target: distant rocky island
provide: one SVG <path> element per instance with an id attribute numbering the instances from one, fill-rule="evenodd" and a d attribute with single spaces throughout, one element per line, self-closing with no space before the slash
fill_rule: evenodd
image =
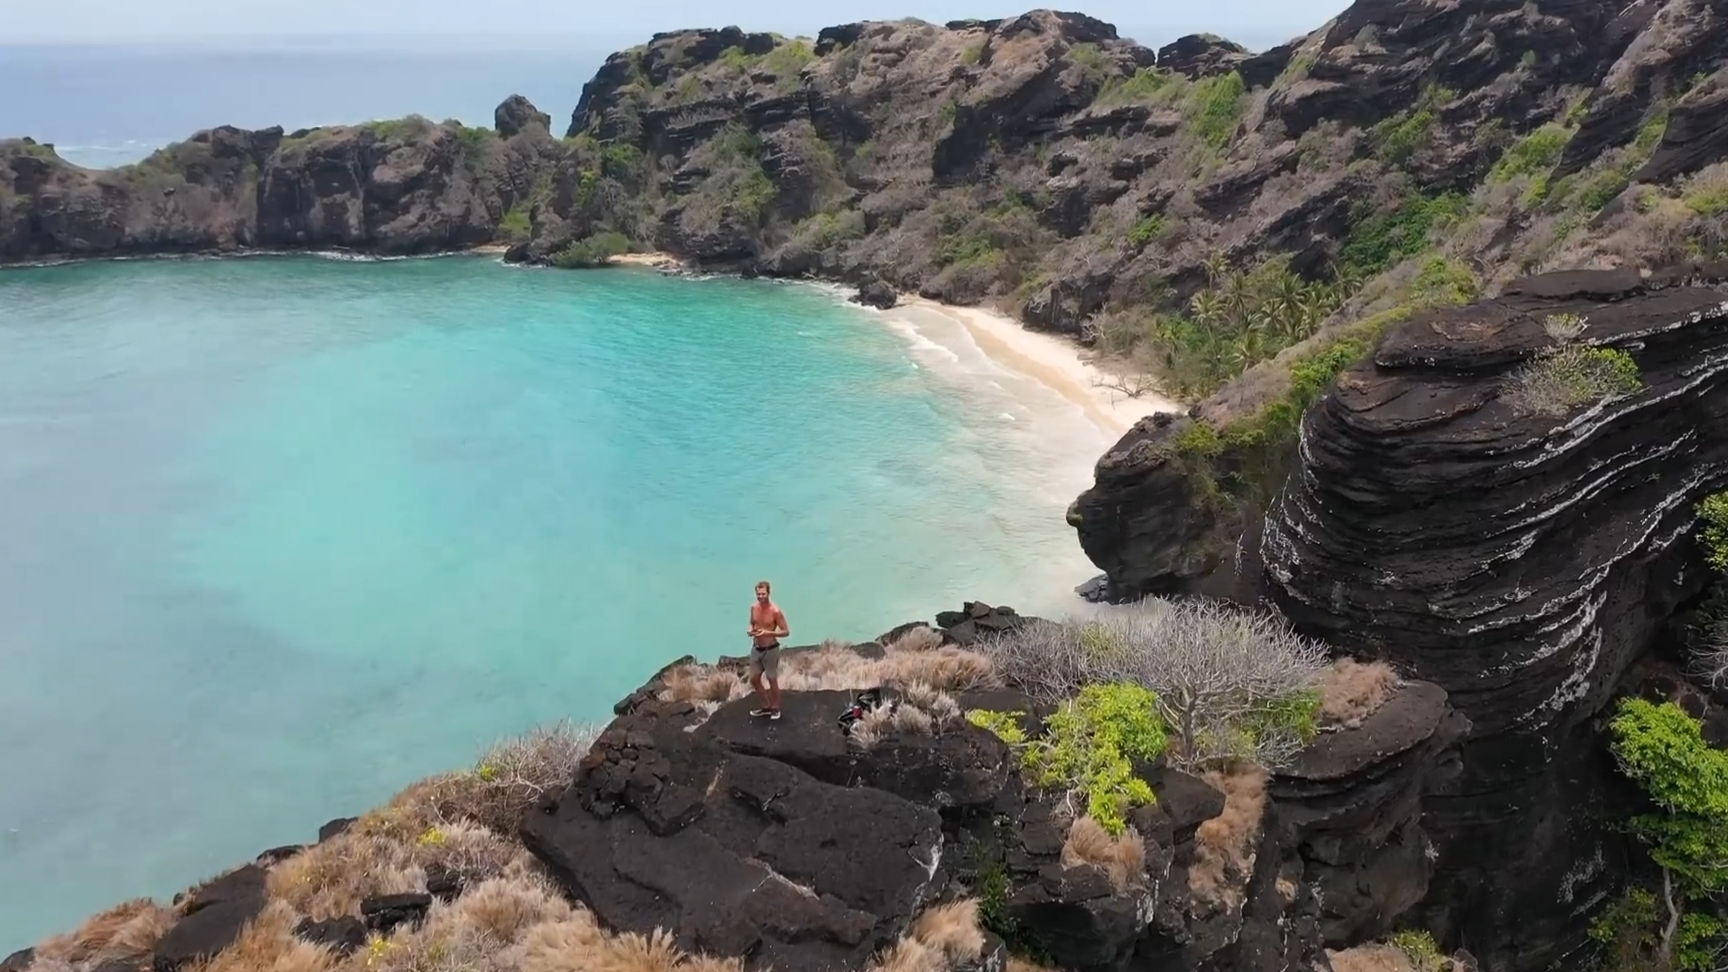
<path id="1" fill-rule="evenodd" d="M 1728 18 L 1704 0 L 1361 0 L 1316 31 L 1258 54 L 1209 35 L 1143 49 L 1086 15 L 1039 10 L 999 21 L 848 23 L 805 40 L 729 29 L 673 32 L 611 57 L 586 86 L 563 136 L 535 105 L 509 97 L 489 130 L 417 118 L 307 131 L 209 129 L 122 170 L 82 171 L 31 140 L 0 141 L 0 262 L 300 248 L 417 255 L 499 245 L 510 261 L 582 268 L 629 250 L 663 252 L 706 270 L 847 282 L 876 304 L 909 292 L 954 304 L 987 304 L 1094 348 L 1130 394 L 1156 387 L 1193 407 L 1144 420 L 1109 451 L 1067 517 L 1101 575 L 1087 596 L 1122 603 L 1152 596 L 1243 604 L 1253 623 L 1218 616 L 1195 638 L 1116 636 L 976 605 L 858 646 L 813 647 L 783 722 L 772 730 L 745 717 L 735 662 L 678 661 L 630 698 L 600 737 L 516 748 L 214 881 L 167 906 L 134 902 L 1 965 L 5 972 L 384 967 L 539 972 L 594 967 L 946 970 L 1381 970 L 1714 969 L 1725 944 L 1728 744 L 1728 439 L 1718 433 L 1728 320 Z M 1256 702 L 1214 727 L 1202 762 L 1169 699 L 1183 695 L 1147 658 L 1267 637 L 1272 608 L 1337 662 L 1285 670 L 1275 692 L 1216 657 L 1209 678 Z M 1004 659 L 1031 631 L 1077 673 L 1058 692 Z M 885 685 L 899 702 L 862 737 L 835 721 L 856 692 Z M 1135 687 L 1162 698 L 1157 726 L 1136 723 Z M 1256 746 L 1296 728 L 1302 744 L 1274 756 Z"/>

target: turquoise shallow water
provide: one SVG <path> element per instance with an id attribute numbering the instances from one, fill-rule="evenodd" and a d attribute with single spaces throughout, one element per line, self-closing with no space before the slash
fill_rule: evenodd
<path id="1" fill-rule="evenodd" d="M 0 954 L 131 895 L 161 896 L 274 845 L 310 839 L 320 822 L 377 804 L 412 779 L 468 763 L 489 741 L 559 717 L 593 721 L 667 659 L 740 652 L 753 582 L 771 577 L 798 641 L 862 638 L 977 596 L 1044 612 L 1075 606 L 1071 587 L 1091 573 L 1061 517 L 1105 439 L 1052 391 L 992 364 L 945 318 L 872 315 L 818 288 L 723 279 L 692 281 L 635 270 L 576 273 L 509 269 L 486 257 L 376 262 L 264 258 L 91 264 L 0 273 L 0 817 Z"/>

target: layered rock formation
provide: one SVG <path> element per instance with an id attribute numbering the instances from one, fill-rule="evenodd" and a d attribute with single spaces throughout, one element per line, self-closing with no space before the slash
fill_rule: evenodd
<path id="1" fill-rule="evenodd" d="M 1493 301 L 1422 313 L 1390 331 L 1370 357 L 1348 368 L 1306 416 L 1292 471 L 1261 525 L 1249 509 L 1207 501 L 1197 459 L 1176 445 L 1190 420 L 1147 421 L 1100 463 L 1098 482 L 1075 509 L 1096 560 L 1110 568 L 1118 592 L 1207 588 L 1252 598 L 1263 591 L 1303 629 L 1345 652 L 1383 659 L 1442 686 L 1472 724 L 1456 789 L 1424 801 L 1423 824 L 1436 843 L 1438 878 L 1419 909 L 1430 927 L 1495 969 L 1541 969 L 1580 946 L 1588 915 L 1624 881 L 1627 848 L 1620 827 L 1633 799 L 1611 766 L 1597 721 L 1635 661 L 1651 651 L 1674 613 L 1708 577 L 1691 537 L 1697 500 L 1728 486 L 1728 442 L 1716 435 L 1728 341 L 1728 265 L 1704 265 L 1641 276 L 1637 271 L 1563 272 L 1517 281 Z M 1544 323 L 1557 314 L 1584 318 L 1584 341 L 1626 350 L 1637 363 L 1643 389 L 1553 417 L 1518 410 L 1509 391 L 1514 373 L 1556 342 Z"/>

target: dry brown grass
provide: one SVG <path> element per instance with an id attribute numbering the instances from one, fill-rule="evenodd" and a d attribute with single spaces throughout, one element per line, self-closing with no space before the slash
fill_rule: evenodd
<path id="1" fill-rule="evenodd" d="M 292 933 L 299 919 L 294 910 L 282 901 L 270 902 L 259 915 L 244 928 L 234 944 L 210 960 L 197 964 L 191 972 L 327 972 L 338 964 L 335 956 L 326 948 L 303 941 Z"/>
<path id="2" fill-rule="evenodd" d="M 1318 721 L 1322 724 L 1355 728 L 1387 702 L 1398 691 L 1399 678 L 1389 664 L 1381 661 L 1363 663 L 1351 658 L 1340 658 L 1322 672 L 1318 687 L 1321 703 Z"/>
<path id="3" fill-rule="evenodd" d="M 942 635 L 927 627 L 918 627 L 885 645 L 883 658 L 865 658 L 853 650 L 850 644 L 832 639 L 811 650 L 782 655 L 779 682 L 782 691 L 857 691 L 881 687 L 894 689 L 923 715 L 908 712 L 905 704 L 894 726 L 902 731 L 928 732 L 960 715 L 957 704 L 945 693 L 1000 686 L 1001 681 L 990 658 L 979 652 L 941 644 Z M 744 698 L 753 691 L 743 671 L 693 662 L 667 672 L 658 697 L 663 701 L 692 701 L 710 713 L 723 702 Z M 862 727 L 867 734 L 887 731 L 889 717 L 886 713 Z"/>
<path id="4" fill-rule="evenodd" d="M 1405 952 L 1394 946 L 1383 944 L 1368 944 L 1341 951 L 1327 951 L 1327 957 L 1334 972 L 1417 972 Z"/>
<path id="5" fill-rule="evenodd" d="M 1201 824 L 1196 833 L 1194 862 L 1189 872 L 1189 889 L 1198 901 L 1228 908 L 1239 906 L 1242 900 L 1242 890 L 1252 869 L 1267 797 L 1266 788 L 1269 777 L 1266 771 L 1257 766 L 1241 764 L 1226 771 L 1208 771 L 1203 778 L 1225 794 L 1225 807 L 1220 815 Z"/>
<path id="6" fill-rule="evenodd" d="M 365 946 L 346 958 L 297 937 L 292 930 L 303 919 L 357 913 L 358 900 L 345 899 L 346 908 L 330 911 L 331 894 L 307 898 L 293 876 L 325 871 L 343 859 L 354 872 L 333 882 L 341 887 L 392 884 L 409 891 L 405 877 L 425 843 L 408 841 L 387 829 L 364 830 L 326 842 L 334 851 L 296 869 L 287 866 L 307 855 L 285 861 L 271 872 L 271 900 L 228 949 L 188 972 L 742 972 L 742 959 L 688 954 L 677 948 L 669 932 L 610 934 L 585 907 L 570 904 L 520 847 L 502 874 L 471 884 L 454 902 L 435 901 L 423 922 L 369 938 Z M 171 922 L 172 911 L 147 900 L 131 901 L 93 917 L 76 931 L 41 944 L 32 972 L 84 972 L 109 959 L 141 962 Z M 967 899 L 925 909 L 906 937 L 872 966 L 878 972 L 942 972 L 979 959 L 985 946 L 976 900 Z M 383 881 L 357 873 L 381 866 L 397 875 Z"/>
<path id="7" fill-rule="evenodd" d="M 957 966 L 975 962 L 983 953 L 985 940 L 978 922 L 978 902 L 974 899 L 964 899 L 927 908 L 915 921 L 909 933 L 877 958 L 869 972 L 944 972 Z"/>
<path id="8" fill-rule="evenodd" d="M 95 967 L 110 961 L 135 962 L 147 957 L 176 920 L 175 911 L 143 898 L 127 901 L 91 917 L 70 933 L 54 936 L 37 946 L 35 961 L 61 963 L 75 967 Z"/>
<path id="9" fill-rule="evenodd" d="M 928 626 L 921 625 L 908 630 L 892 641 L 884 644 L 885 649 L 898 652 L 912 652 L 933 651 L 943 647 L 943 637 L 941 633 Z"/>
<path id="10" fill-rule="evenodd" d="M 360 900 L 372 895 L 410 892 L 423 889 L 428 870 L 434 863 L 460 873 L 469 884 L 526 873 L 534 868 L 533 860 L 519 843 L 469 823 L 435 824 L 419 813 L 410 788 L 406 809 L 394 804 L 363 816 L 348 832 L 308 849 L 271 869 L 267 883 L 271 895 L 292 905 L 302 913 L 319 920 L 357 912 Z"/>
<path id="11" fill-rule="evenodd" d="M 1113 837 L 1095 820 L 1087 815 L 1075 819 L 1070 826 L 1060 855 L 1063 867 L 1094 865 L 1103 870 L 1116 890 L 1122 892 L 1144 883 L 1146 854 L 1143 838 L 1131 825 L 1121 835 Z"/>

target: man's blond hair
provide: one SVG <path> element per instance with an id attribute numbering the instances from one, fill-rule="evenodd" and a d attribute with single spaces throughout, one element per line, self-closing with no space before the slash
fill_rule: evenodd
<path id="1" fill-rule="evenodd" d="M 756 587 L 765 591 L 771 594 L 771 586 L 768 580 L 761 580 L 757 582 Z"/>

